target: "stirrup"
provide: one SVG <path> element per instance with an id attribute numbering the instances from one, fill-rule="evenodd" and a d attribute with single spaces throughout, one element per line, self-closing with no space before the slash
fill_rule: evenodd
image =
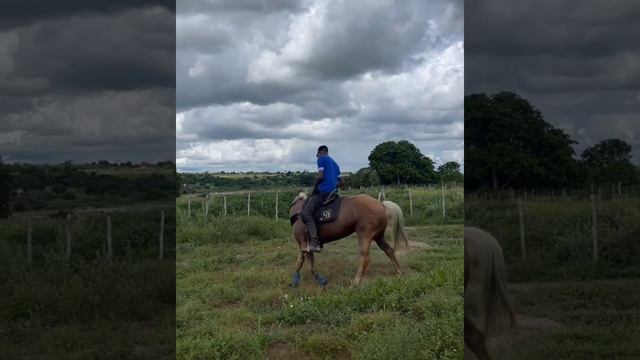
<path id="1" fill-rule="evenodd" d="M 307 252 L 320 252 L 322 251 L 322 247 L 318 238 L 315 244 L 310 238 L 307 244 Z M 313 244 L 314 246 L 311 245 Z"/>

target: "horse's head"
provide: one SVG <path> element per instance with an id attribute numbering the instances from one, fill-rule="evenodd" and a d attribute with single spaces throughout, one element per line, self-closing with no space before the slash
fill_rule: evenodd
<path id="1" fill-rule="evenodd" d="M 293 200 L 290 205 L 288 211 L 289 211 L 290 219 L 292 225 L 296 222 L 299 214 L 301 213 L 304 202 L 307 198 L 307 194 L 303 191 L 301 191 Z"/>

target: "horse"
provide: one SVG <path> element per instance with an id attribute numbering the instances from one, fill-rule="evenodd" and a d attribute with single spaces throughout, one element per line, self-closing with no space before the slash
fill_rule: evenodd
<path id="1" fill-rule="evenodd" d="M 394 238 L 399 238 L 399 223 L 402 218 L 402 214 L 397 212 L 397 208 L 385 204 L 368 195 L 362 194 L 348 197 L 342 197 L 338 216 L 333 222 L 320 224 L 318 227 L 319 243 L 324 244 L 344 238 L 356 232 L 358 239 L 360 254 L 360 263 L 353 282 L 354 285 L 359 285 L 370 262 L 369 252 L 371 244 L 374 240 L 391 261 L 398 275 L 402 274 L 399 264 L 396 258 L 394 249 L 388 244 L 384 237 L 388 221 L 388 214 L 392 214 L 393 222 L 391 226 Z M 314 270 L 314 253 L 303 250 L 308 240 L 308 233 L 300 215 L 307 196 L 306 192 L 300 192 L 293 200 L 289 208 L 289 212 L 293 236 L 297 242 L 300 250 L 296 264 L 296 270 L 293 275 L 291 287 L 298 287 L 300 280 L 300 271 L 306 258 L 308 261 L 310 271 L 318 283 L 323 287 L 327 284 L 327 280 Z"/>
<path id="2" fill-rule="evenodd" d="M 486 337 L 497 334 L 504 329 L 504 321 L 507 317 L 509 322 L 508 329 L 516 328 L 516 315 L 513 303 L 507 288 L 506 267 L 500 246 L 495 238 L 487 232 L 475 227 L 464 227 L 464 291 L 465 301 L 464 324 L 464 341 L 479 360 L 490 360 L 486 345 Z M 467 287 L 471 279 L 476 291 L 467 292 Z M 478 319 L 485 322 L 482 326 L 478 326 Z M 479 305 L 475 309 L 470 305 Z M 476 319 L 472 316 L 476 315 Z"/>

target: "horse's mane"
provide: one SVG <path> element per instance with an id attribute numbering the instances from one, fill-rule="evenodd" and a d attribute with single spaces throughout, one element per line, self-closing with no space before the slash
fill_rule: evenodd
<path id="1" fill-rule="evenodd" d="M 293 205 L 299 200 L 301 199 L 306 201 L 307 195 L 305 191 L 302 191 L 298 193 L 298 194 L 293 200 L 290 204 L 289 207 L 289 211 Z"/>

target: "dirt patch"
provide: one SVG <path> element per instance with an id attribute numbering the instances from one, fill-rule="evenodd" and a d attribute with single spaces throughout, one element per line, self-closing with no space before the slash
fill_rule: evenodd
<path id="1" fill-rule="evenodd" d="M 408 242 L 409 246 L 408 248 L 400 249 L 401 250 L 396 250 L 396 255 L 399 256 L 405 255 L 409 253 L 414 251 L 427 250 L 431 248 L 431 246 L 425 243 L 421 242 L 413 241 L 409 240 Z"/>
<path id="2" fill-rule="evenodd" d="M 409 245 L 410 248 L 425 249 L 429 249 L 432 247 L 426 243 L 413 241 L 408 241 Z"/>
<path id="3" fill-rule="evenodd" d="M 305 353 L 290 344 L 281 341 L 273 343 L 267 349 L 266 359 L 271 360 L 280 360 L 301 359 L 305 359 Z"/>
<path id="4" fill-rule="evenodd" d="M 501 352 L 501 349 L 509 348 L 513 348 L 514 344 L 521 343 L 525 339 L 549 330 L 562 328 L 564 325 L 551 319 L 531 316 L 522 314 L 518 314 L 517 317 L 518 324 L 517 328 L 500 336 L 490 337 L 487 341 L 487 349 L 490 354 L 497 354 Z M 464 360 L 474 360 L 476 358 L 467 347 L 465 343 L 465 349 Z"/>

